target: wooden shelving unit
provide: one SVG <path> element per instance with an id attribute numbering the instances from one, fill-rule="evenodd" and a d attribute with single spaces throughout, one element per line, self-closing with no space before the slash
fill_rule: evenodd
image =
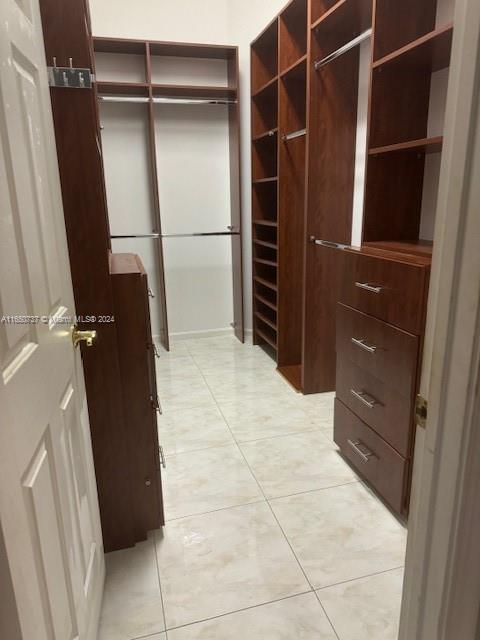
<path id="1" fill-rule="evenodd" d="M 430 131 L 429 120 L 431 116 L 432 74 L 447 68 L 450 63 L 453 29 L 452 23 L 436 26 L 437 1 L 425 0 L 420 3 L 407 0 L 399 10 L 386 0 L 378 0 L 377 5 L 374 56 L 372 71 L 369 140 L 363 234 L 363 242 L 369 246 L 382 244 L 383 249 L 399 250 L 399 245 L 417 256 L 419 245 L 424 252 L 432 249 L 421 240 L 422 216 L 426 215 L 424 197 L 426 166 L 427 158 L 433 154 L 441 154 L 443 143 L 441 123 L 436 122 L 436 132 Z"/>
<path id="2" fill-rule="evenodd" d="M 301 324 L 303 287 L 304 204 L 305 139 L 306 117 L 306 79 L 308 32 L 308 0 L 292 0 L 251 45 L 252 76 L 252 203 L 254 343 L 265 347 L 279 365 L 300 366 L 302 329 Z M 289 140 L 285 140 L 285 135 L 299 134 Z"/>

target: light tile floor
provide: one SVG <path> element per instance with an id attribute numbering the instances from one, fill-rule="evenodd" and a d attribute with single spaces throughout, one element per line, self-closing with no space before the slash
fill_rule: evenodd
<path id="1" fill-rule="evenodd" d="M 397 640 L 406 538 L 406 531 L 341 458 L 333 441 L 333 393 L 304 397 L 296 393 L 275 371 L 274 363 L 258 346 L 242 345 L 231 336 L 179 342 L 157 362 L 158 384 L 165 414 L 159 419 L 159 438 L 166 454 L 167 468 L 163 473 L 166 526 L 132 549 L 107 555 L 107 577 L 99 640 L 361 640 Z"/>

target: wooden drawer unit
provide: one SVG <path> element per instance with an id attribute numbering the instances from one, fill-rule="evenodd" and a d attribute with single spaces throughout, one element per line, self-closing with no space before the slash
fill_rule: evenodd
<path id="1" fill-rule="evenodd" d="M 335 403 L 335 441 L 342 451 L 343 455 L 352 463 L 357 470 L 395 511 L 401 514 L 405 512 L 407 501 L 407 490 L 409 465 L 407 460 L 399 454 L 342 403 L 337 399 Z"/>
<path id="2" fill-rule="evenodd" d="M 352 250 L 346 250 L 341 285 L 340 302 L 417 335 L 422 334 L 425 308 L 425 295 L 427 288 L 429 270 L 419 263 L 398 259 L 388 259 L 375 255 Z"/>
<path id="3" fill-rule="evenodd" d="M 160 462 L 156 410 L 157 391 L 156 386 L 153 343 L 150 324 L 147 275 L 139 257 L 133 254 L 112 254 L 110 263 L 115 305 L 115 319 L 119 341 L 118 351 L 122 383 L 124 411 L 127 423 L 129 459 L 130 463 L 125 471 L 129 478 L 133 499 L 133 509 L 132 516 L 134 523 L 135 537 L 137 541 L 146 539 L 148 531 L 158 528 L 164 524 Z"/>
<path id="4" fill-rule="evenodd" d="M 418 337 L 383 322 L 342 304 L 337 304 L 337 332 L 336 341 L 337 359 L 342 361 L 350 361 L 378 379 L 388 383 L 391 388 L 406 398 L 411 401 L 415 391 L 419 341 Z"/>
<path id="5" fill-rule="evenodd" d="M 413 398 L 406 398 L 398 393 L 390 384 L 388 378 L 378 379 L 356 365 L 340 357 L 337 366 L 337 397 L 403 456 L 408 457 L 410 452 L 412 433 L 412 424 Z"/>

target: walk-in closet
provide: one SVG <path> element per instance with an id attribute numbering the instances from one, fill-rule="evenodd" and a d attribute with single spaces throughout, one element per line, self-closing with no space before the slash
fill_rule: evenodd
<path id="1" fill-rule="evenodd" d="M 102 38 L 94 38 L 97 85 L 112 251 L 139 254 L 149 275 L 153 334 L 168 348 L 170 336 L 179 338 L 203 332 L 207 335 L 233 329 L 239 339 L 243 340 L 243 290 L 239 163 L 240 159 L 238 53 L 235 47 L 188 45 Z"/>

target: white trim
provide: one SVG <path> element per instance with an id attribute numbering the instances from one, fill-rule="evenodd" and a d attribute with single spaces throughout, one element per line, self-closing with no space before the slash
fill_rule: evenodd
<path id="1" fill-rule="evenodd" d="M 203 330 L 187 332 L 170 333 L 170 339 L 174 342 L 193 339 L 198 339 L 215 337 L 230 336 L 234 336 L 234 330 L 231 327 L 216 329 L 208 330 Z"/>
<path id="2" fill-rule="evenodd" d="M 480 490 L 480 400 L 479 394 L 480 350 L 480 182 L 478 178 L 480 174 L 480 3 L 476 0 L 457 0 L 454 38 L 438 208 L 423 371 L 421 389 L 430 402 L 427 432 L 418 429 L 404 591 L 399 640 L 473 640 L 477 635 L 480 598 L 480 546 L 478 542 L 480 515 L 478 497 Z"/>

